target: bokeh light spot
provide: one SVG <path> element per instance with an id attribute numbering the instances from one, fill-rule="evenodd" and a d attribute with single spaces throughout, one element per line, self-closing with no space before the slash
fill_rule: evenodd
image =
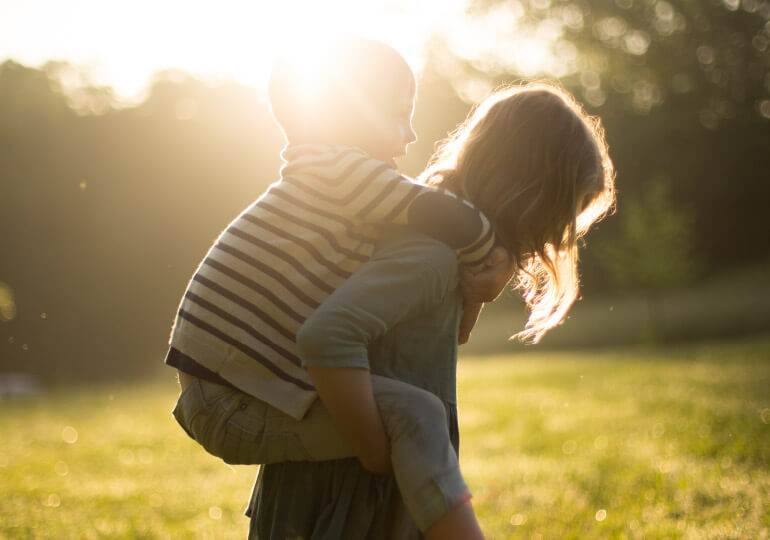
<path id="1" fill-rule="evenodd" d="M 627 33 L 623 41 L 625 50 L 631 54 L 638 56 L 644 55 L 648 50 L 650 43 L 650 38 L 646 33 L 635 30 Z"/>
<path id="2" fill-rule="evenodd" d="M 696 48 L 696 56 L 699 62 L 706 65 L 714 63 L 715 58 L 714 49 L 708 46 L 704 45 Z"/>
<path id="3" fill-rule="evenodd" d="M 54 508 L 59 507 L 61 503 L 61 500 L 58 494 L 50 494 L 44 499 L 43 504 L 44 506 Z"/>
<path id="4" fill-rule="evenodd" d="M 577 443 L 573 440 L 568 440 L 563 443 L 562 448 L 562 452 L 566 455 L 570 455 L 574 453 L 576 451 L 577 447 Z"/>
<path id="5" fill-rule="evenodd" d="M 223 514 L 221 508 L 217 506 L 213 506 L 209 508 L 209 517 L 216 520 L 221 519 Z"/>
<path id="6" fill-rule="evenodd" d="M 770 119 L 770 100 L 764 100 L 760 102 L 759 109 L 761 115 L 765 118 Z"/>
<path id="7" fill-rule="evenodd" d="M 518 513 L 517 514 L 513 514 L 510 519 L 510 523 L 515 526 L 520 526 L 526 523 L 527 519 L 526 515 Z"/>
<path id="8" fill-rule="evenodd" d="M 147 448 L 140 448 L 137 452 L 137 458 L 140 463 L 146 465 L 152 464 L 153 460 L 153 455 L 151 450 Z"/>
<path id="9" fill-rule="evenodd" d="M 596 521 L 600 522 L 605 520 L 607 516 L 607 513 L 605 509 L 601 509 L 596 512 L 595 517 Z"/>
<path id="10" fill-rule="evenodd" d="M 607 436 L 603 435 L 598 435 L 594 441 L 594 448 L 598 450 L 602 450 L 606 448 L 608 445 L 609 440 Z"/>
<path id="11" fill-rule="evenodd" d="M 603 105 L 606 101 L 607 96 L 602 89 L 598 88 L 591 88 L 586 91 L 584 95 L 586 100 L 591 106 L 595 107 L 599 107 Z"/>
<path id="12" fill-rule="evenodd" d="M 71 426 L 67 426 L 62 429 L 61 436 L 63 441 L 69 444 L 74 444 L 78 439 L 78 434 L 75 428 Z"/>
<path id="13" fill-rule="evenodd" d="M 59 461 L 55 464 L 54 469 L 56 474 L 60 476 L 65 476 L 67 475 L 69 471 L 68 466 L 65 462 L 61 461 Z"/>

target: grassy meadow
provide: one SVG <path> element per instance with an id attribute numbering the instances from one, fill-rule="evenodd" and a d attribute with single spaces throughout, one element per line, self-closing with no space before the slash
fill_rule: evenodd
<path id="1" fill-rule="evenodd" d="M 770 337 L 740 342 L 574 352 L 529 352 L 512 356 L 462 358 L 459 374 L 462 467 L 475 495 L 475 506 L 489 538 L 770 538 Z M 0 538 L 244 538 L 249 524 L 243 514 L 257 468 L 227 466 L 206 455 L 178 428 L 169 413 L 178 390 L 170 373 L 163 380 L 125 385 L 58 388 L 38 398 L 0 402 Z"/>

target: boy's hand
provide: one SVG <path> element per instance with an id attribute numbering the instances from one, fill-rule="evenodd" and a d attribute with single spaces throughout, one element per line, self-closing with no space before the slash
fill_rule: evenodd
<path id="1" fill-rule="evenodd" d="M 460 323 L 458 333 L 458 344 L 462 345 L 468 342 L 472 328 L 473 328 L 477 320 L 484 303 L 476 303 L 472 304 L 464 303 L 463 308 L 463 314 Z"/>
<path id="2" fill-rule="evenodd" d="M 500 295 L 512 278 L 515 267 L 512 257 L 505 248 L 499 246 L 494 248 L 485 261 L 486 268 L 476 274 L 466 269 L 460 269 L 460 279 L 465 305 L 477 304 L 494 300 Z"/>

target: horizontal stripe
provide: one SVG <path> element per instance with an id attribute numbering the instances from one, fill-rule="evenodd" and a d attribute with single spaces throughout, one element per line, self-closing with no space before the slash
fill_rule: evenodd
<path id="1" fill-rule="evenodd" d="M 329 159 L 307 160 L 300 158 L 285 165 L 280 171 L 281 175 L 283 176 L 292 174 L 294 170 L 310 167 L 333 167 L 339 163 L 343 158 L 352 153 L 352 151 L 340 152 Z"/>
<path id="2" fill-rule="evenodd" d="M 264 296 L 298 322 L 303 323 L 305 318 L 297 313 L 270 291 L 256 282 L 240 274 L 231 268 L 211 257 L 207 257 L 202 263 L 212 267 Z M 298 296 L 295 291 L 293 291 L 295 297 L 311 308 L 315 309 L 321 304 L 300 291 Z M 232 248 L 226 247 L 223 249 L 218 243 L 215 247 L 240 259 L 241 258 L 231 252 Z M 276 272 L 269 268 L 271 277 L 275 277 Z M 284 283 L 283 276 L 279 276 L 283 285 Z"/>
<path id="3" fill-rule="evenodd" d="M 301 209 L 314 213 L 332 221 L 339 223 L 347 228 L 351 228 L 355 225 L 354 221 L 345 218 L 338 214 L 326 211 L 296 197 L 286 192 L 287 191 L 279 186 L 277 188 L 271 191 L 271 194 L 280 198 L 288 202 Z"/>
<path id="4" fill-rule="evenodd" d="M 286 328 L 275 319 L 254 304 L 217 283 L 197 273 L 193 279 L 205 287 L 235 304 L 243 308 L 257 317 L 269 326 L 292 342 L 295 342 L 296 338 L 295 333 Z"/>
<path id="5" fill-rule="evenodd" d="M 371 200 L 367 205 L 356 214 L 356 217 L 365 221 L 373 221 L 377 219 L 377 217 L 367 220 L 366 217 L 378 206 L 395 190 L 398 185 L 396 182 L 392 182 L 385 185 L 385 186 L 376 197 Z"/>
<path id="6" fill-rule="evenodd" d="M 353 190 L 342 196 L 335 197 L 321 192 L 317 190 L 297 176 L 286 176 L 282 180 L 293 185 L 315 198 L 337 206 L 347 206 L 364 191 L 373 187 L 372 184 L 373 180 L 387 170 L 392 168 L 387 164 L 383 163 L 372 171 L 365 177 L 355 182 Z M 377 183 L 390 182 L 409 182 L 405 178 L 393 171 L 393 177 L 386 180 L 382 180 Z M 346 170 L 340 178 L 344 181 L 349 179 L 344 175 L 349 174 Z M 326 184 L 320 184 L 321 188 Z"/>
<path id="7" fill-rule="evenodd" d="M 333 221 L 335 221 L 345 226 L 347 236 L 354 240 L 364 243 L 375 244 L 378 239 L 368 237 L 352 232 L 358 224 L 351 220 L 343 218 L 341 214 L 326 211 L 294 196 L 288 193 L 279 184 L 276 188 L 271 190 L 271 195 L 277 196 L 302 209 Z M 259 208 L 264 208 L 266 204 L 270 208 L 275 208 L 263 201 Z M 351 209 L 346 209 L 346 213 L 350 213 Z"/>
<path id="8" fill-rule="evenodd" d="M 258 247 L 280 259 L 290 266 L 296 272 L 318 288 L 326 293 L 331 294 L 334 290 L 334 288 L 309 271 L 304 264 L 296 259 L 285 250 L 280 249 L 252 235 L 233 226 L 227 229 L 227 234 L 231 234 L 257 247 Z"/>
<path id="9" fill-rule="evenodd" d="M 295 224 L 312 231 L 325 239 L 332 247 L 336 251 L 352 259 L 363 263 L 367 261 L 369 257 L 340 246 L 332 232 L 328 230 L 292 215 L 280 209 L 273 205 L 264 203 L 259 206 Z"/>
<path id="10" fill-rule="evenodd" d="M 391 211 L 383 218 L 383 222 L 388 223 L 394 222 L 399 215 L 412 203 L 417 196 L 421 194 L 424 190 L 423 186 L 415 184 L 408 194 L 399 201 Z"/>
<path id="11" fill-rule="evenodd" d="M 492 240 L 494 233 L 493 229 L 491 227 L 487 227 L 487 229 L 481 239 L 480 239 L 469 246 L 469 247 L 459 250 L 458 255 L 462 257 L 466 255 L 471 254 L 475 251 L 481 248 Z M 489 250 L 491 252 L 491 246 Z"/>
<path id="12" fill-rule="evenodd" d="M 304 239 L 295 236 L 278 227 L 276 227 L 263 220 L 248 214 L 244 214 L 243 219 L 257 226 L 291 242 L 296 244 L 301 247 L 320 264 L 327 268 L 330 272 L 344 279 L 349 278 L 353 273 L 341 268 L 323 257 L 317 249 L 311 243 Z"/>
<path id="13" fill-rule="evenodd" d="M 328 183 L 331 187 L 336 187 L 345 182 L 350 180 L 353 175 L 353 172 L 364 163 L 371 161 L 370 157 L 366 155 L 363 155 L 356 159 L 350 164 L 340 173 L 336 175 L 335 182 L 332 183 L 330 178 L 324 178 L 324 183 Z"/>
<path id="14" fill-rule="evenodd" d="M 182 318 L 226 343 L 234 347 L 249 357 L 257 361 L 270 371 L 283 380 L 294 384 L 301 389 L 311 391 L 316 390 L 313 386 L 284 372 L 271 361 L 264 357 L 257 351 L 227 335 L 208 323 L 183 310 L 179 309 L 178 315 Z"/>
<path id="15" fill-rule="evenodd" d="M 190 291 L 185 294 L 185 298 L 220 318 L 231 325 L 244 331 L 251 337 L 271 349 L 297 366 L 301 366 L 301 360 L 294 354 L 265 336 L 252 326 L 239 318 L 200 296 Z"/>

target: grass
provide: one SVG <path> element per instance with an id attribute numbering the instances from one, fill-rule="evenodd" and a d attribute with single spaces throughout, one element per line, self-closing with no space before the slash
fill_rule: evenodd
<path id="1" fill-rule="evenodd" d="M 770 538 L 770 338 L 736 343 L 621 349 L 591 353 L 530 353 L 513 357 L 465 358 L 459 372 L 462 467 L 475 496 L 475 506 L 489 538 Z M 231 468 L 208 456 L 183 434 L 169 414 L 177 391 L 170 375 L 167 381 L 120 386 L 58 389 L 36 399 L 0 402 L 0 538 L 245 538 L 248 525 L 243 513 L 257 469 L 248 467 Z"/>

